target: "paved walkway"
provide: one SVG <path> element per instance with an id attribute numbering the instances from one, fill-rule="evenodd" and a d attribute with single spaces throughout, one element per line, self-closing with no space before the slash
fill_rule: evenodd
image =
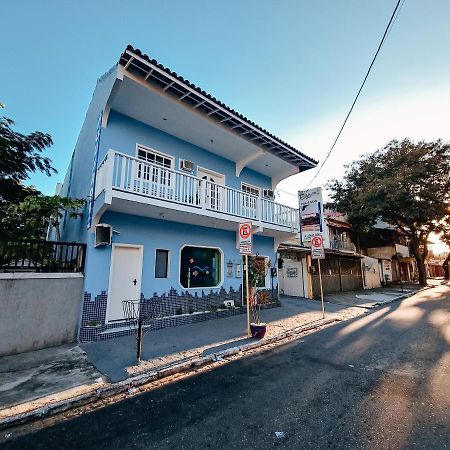
<path id="1" fill-rule="evenodd" d="M 113 382 L 122 380 L 131 375 L 151 369 L 159 369 L 172 364 L 240 345 L 250 341 L 246 336 L 246 315 L 239 315 L 230 317 L 152 331 L 144 336 L 142 361 L 139 367 L 135 365 L 135 349 L 136 341 L 134 336 L 126 336 L 108 340 L 82 344 L 81 348 L 85 351 L 89 360 L 104 374 Z M 282 307 L 262 311 L 262 320 L 268 323 L 267 338 L 281 332 L 322 318 L 320 302 L 299 298 L 291 298 L 283 297 L 281 301 Z M 326 308 L 326 317 L 333 318 L 347 319 L 363 313 L 359 308 L 351 308 L 341 305 L 328 304 Z"/>
<path id="2" fill-rule="evenodd" d="M 399 298 L 400 297 L 412 295 L 423 287 L 416 284 L 404 284 L 403 286 L 397 285 L 393 285 L 388 287 L 369 290 L 351 291 L 334 294 L 327 294 L 325 297 L 325 301 L 333 304 L 365 308 L 371 308 L 382 305 L 384 303 L 389 303 Z M 432 281 L 432 285 L 437 284 Z"/>
<path id="3" fill-rule="evenodd" d="M 135 336 L 128 336 L 86 344 L 62 346 L 13 356 L 0 358 L 0 419 L 12 414 L 16 414 L 35 409 L 44 405 L 95 390 L 108 383 L 123 380 L 142 371 L 161 369 L 170 365 L 240 345 L 249 341 L 246 337 L 246 315 L 240 315 L 154 331 L 145 334 L 143 346 L 143 360 L 139 366 L 135 363 Z M 262 319 L 268 324 L 267 337 L 269 338 L 284 331 L 317 321 L 322 318 L 320 302 L 299 298 L 281 297 L 282 307 L 262 311 Z M 361 305 L 377 302 L 384 296 L 390 299 L 401 293 L 391 289 L 338 294 L 326 297 L 325 309 L 327 318 L 335 318 L 344 320 L 364 314 L 369 310 Z"/>
<path id="4" fill-rule="evenodd" d="M 75 344 L 71 344 L 30 352 L 0 358 L 0 419 L 7 415 L 4 409 L 27 402 L 27 409 L 36 409 L 49 403 L 69 398 L 99 387 L 106 383 L 101 374 L 92 364 L 87 361 L 85 353 Z M 13 412 L 19 413 L 24 409 L 17 406 Z"/>

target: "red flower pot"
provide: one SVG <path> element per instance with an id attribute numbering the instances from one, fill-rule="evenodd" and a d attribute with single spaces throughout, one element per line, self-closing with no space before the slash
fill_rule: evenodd
<path id="1" fill-rule="evenodd" d="M 259 324 L 251 323 L 250 325 L 250 329 L 252 337 L 256 339 L 262 339 L 266 333 L 266 329 L 267 325 L 264 323 Z"/>

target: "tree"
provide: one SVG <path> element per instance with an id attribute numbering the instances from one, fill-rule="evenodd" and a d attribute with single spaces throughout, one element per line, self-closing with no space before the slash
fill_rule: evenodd
<path id="1" fill-rule="evenodd" d="M 26 135 L 13 130 L 14 121 L 4 117 L 0 119 L 0 236 L 4 239 L 16 240 L 25 238 L 30 239 L 44 239 L 49 226 L 55 228 L 57 240 L 60 240 L 59 226 L 65 210 L 73 219 L 82 216 L 80 211 L 86 200 L 43 195 L 32 186 L 28 186 L 24 184 L 29 178 L 31 173 L 41 172 L 49 176 L 58 172 L 53 167 L 50 158 L 43 156 L 42 152 L 53 144 L 51 135 L 37 131 Z M 0 102 L 0 108 L 5 107 Z"/>
<path id="2" fill-rule="evenodd" d="M 33 188 L 24 186 L 23 182 L 28 179 L 31 173 L 39 171 L 44 173 L 49 176 L 57 171 L 52 166 L 50 158 L 41 155 L 45 149 L 53 144 L 52 139 L 50 135 L 38 131 L 25 135 L 13 130 L 14 121 L 4 117 L 0 119 L 0 205 L 4 205 L 7 203 L 18 203 L 31 194 L 38 192 Z"/>
<path id="3" fill-rule="evenodd" d="M 428 237 L 431 232 L 448 232 L 447 225 L 450 221 L 450 145 L 441 141 L 429 142 L 422 141 L 415 143 L 408 138 L 401 141 L 394 140 L 372 154 L 366 155 L 349 165 L 342 180 L 331 180 L 328 186 L 331 192 L 331 204 L 334 209 L 347 213 L 350 222 L 356 230 L 365 231 L 379 220 L 395 225 L 410 239 L 411 251 L 417 262 L 420 284 L 426 285 L 425 259 L 428 252 Z"/>
<path id="4" fill-rule="evenodd" d="M 41 235 L 45 234 L 48 228 L 55 230 L 56 240 L 60 242 L 60 229 L 61 221 L 65 213 L 68 213 L 70 218 L 76 219 L 82 216 L 82 209 L 86 203 L 84 199 L 80 199 L 67 197 L 61 197 L 57 195 L 51 196 L 36 195 L 27 197 L 18 207 L 25 217 L 24 223 L 28 229 L 37 230 Z"/>

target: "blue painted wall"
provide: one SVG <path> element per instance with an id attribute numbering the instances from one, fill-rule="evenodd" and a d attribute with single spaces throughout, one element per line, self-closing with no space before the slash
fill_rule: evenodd
<path id="1" fill-rule="evenodd" d="M 115 65 L 113 68 L 97 81 L 97 84 L 83 124 L 65 177 L 60 196 L 68 196 L 74 198 L 81 198 L 88 199 L 90 189 L 92 173 L 92 168 L 98 117 L 104 107 L 112 87 L 116 78 L 117 69 Z M 61 240 L 68 241 L 87 242 L 87 228 L 88 206 L 86 205 L 81 219 L 71 219 L 67 217 L 63 222 L 61 226 Z"/>
<path id="2" fill-rule="evenodd" d="M 138 143 L 175 157 L 174 169 L 179 171 L 179 159 L 186 159 L 194 162 L 201 167 L 215 171 L 225 175 L 225 184 L 230 187 L 241 190 L 241 181 L 255 185 L 265 189 L 271 189 L 271 178 L 246 168 L 241 173 L 241 177 L 236 177 L 236 163 L 216 155 L 204 149 L 194 145 L 114 111 L 111 111 L 106 129 L 102 130 L 101 144 L 99 161 L 101 161 L 109 149 L 115 150 L 136 157 L 136 144 Z M 196 167 L 193 174 L 196 175 Z"/>
<path id="3" fill-rule="evenodd" d="M 141 290 L 146 297 L 152 296 L 155 291 L 159 296 L 173 287 L 179 292 L 186 290 L 179 285 L 180 263 L 180 249 L 185 245 L 193 245 L 219 247 L 224 253 L 224 263 L 222 269 L 223 286 L 227 291 L 231 287 L 238 289 L 241 283 L 240 278 L 226 276 L 226 264 L 230 259 L 234 264 L 242 262 L 236 246 L 236 232 L 195 226 L 173 222 L 110 212 L 106 212 L 101 220 L 110 224 L 121 234 L 113 234 L 113 243 L 139 244 L 144 246 L 142 286 Z M 93 248 L 93 233 L 88 247 L 87 266 L 85 281 L 85 291 L 97 296 L 102 291 L 108 291 L 109 274 L 112 246 Z M 155 252 L 157 248 L 170 250 L 169 277 L 165 279 L 154 279 Z M 254 240 L 254 252 L 270 258 L 273 266 L 276 256 L 273 247 L 273 238 L 255 235 Z M 211 288 L 204 288 L 205 292 L 209 292 Z M 196 290 L 188 290 L 193 294 Z M 274 279 L 276 286 L 278 280 Z M 202 289 L 198 289 L 199 295 Z"/>

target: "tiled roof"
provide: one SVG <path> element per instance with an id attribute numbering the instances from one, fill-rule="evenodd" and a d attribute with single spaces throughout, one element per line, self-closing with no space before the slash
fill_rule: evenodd
<path id="1" fill-rule="evenodd" d="M 291 163 L 299 166 L 299 171 L 307 170 L 316 166 L 318 162 L 304 154 L 297 149 L 288 144 L 250 120 L 186 79 L 162 65 L 156 60 L 151 58 L 140 50 L 128 45 L 120 57 L 119 64 L 126 69 L 139 74 L 150 82 L 155 83 L 165 91 L 174 95 L 199 111 L 227 126 L 259 146 L 275 154 Z"/>

